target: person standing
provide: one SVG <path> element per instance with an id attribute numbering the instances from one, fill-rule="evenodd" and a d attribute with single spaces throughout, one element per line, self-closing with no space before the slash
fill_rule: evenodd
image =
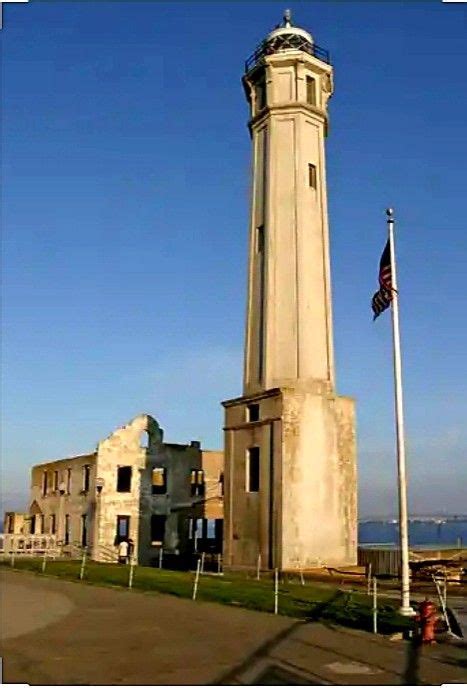
<path id="1" fill-rule="evenodd" d="M 125 540 L 123 540 L 119 543 L 118 548 L 118 562 L 121 564 L 127 564 L 128 560 L 129 543 Z"/>

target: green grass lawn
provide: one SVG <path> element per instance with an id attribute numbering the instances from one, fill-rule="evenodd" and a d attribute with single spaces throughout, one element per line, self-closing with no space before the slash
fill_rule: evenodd
<path id="1" fill-rule="evenodd" d="M 360 592 L 342 591 L 334 586 L 307 582 L 303 587 L 298 580 L 283 579 L 279 587 L 279 614 L 306 620 L 324 620 L 365 630 L 372 630 L 372 602 L 370 597 Z M 197 599 L 272 613 L 274 609 L 274 596 L 273 583 L 270 578 L 258 581 L 243 574 L 229 574 L 224 576 L 200 575 Z M 134 568 L 133 590 L 168 594 L 188 598 L 192 597 L 194 573 L 138 566 Z M 99 585 L 128 587 L 130 567 L 114 564 L 100 564 L 90 561 L 85 567 L 84 582 Z M 396 610 L 396 601 L 380 597 L 378 612 L 378 629 L 380 633 L 390 633 L 408 628 L 412 622 L 400 616 Z M 47 561 L 44 574 L 79 581 L 80 561 Z M 14 568 L 41 573 L 43 560 L 17 557 Z M 10 562 L 4 559 L 2 566 L 10 566 Z"/>

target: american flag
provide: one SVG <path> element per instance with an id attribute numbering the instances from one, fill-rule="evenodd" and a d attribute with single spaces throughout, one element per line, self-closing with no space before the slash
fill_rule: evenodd
<path id="1" fill-rule="evenodd" d="M 388 239 L 380 260 L 378 280 L 379 278 L 380 289 L 373 295 L 371 303 L 374 316 L 373 319 L 374 320 L 389 307 L 393 297 L 391 263 L 390 244 Z"/>

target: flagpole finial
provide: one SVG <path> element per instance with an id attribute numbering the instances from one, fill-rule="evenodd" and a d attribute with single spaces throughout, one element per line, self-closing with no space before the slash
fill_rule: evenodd
<path id="1" fill-rule="evenodd" d="M 394 209 L 393 208 L 389 208 L 386 210 L 386 214 L 388 218 L 389 219 L 393 219 L 394 211 Z"/>

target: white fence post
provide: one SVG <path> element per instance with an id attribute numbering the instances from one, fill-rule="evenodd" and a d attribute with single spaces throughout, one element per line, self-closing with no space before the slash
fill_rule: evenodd
<path id="1" fill-rule="evenodd" d="M 371 593 L 371 589 L 372 575 L 371 577 L 372 571 L 372 566 L 371 561 L 368 565 L 367 570 L 367 594 L 370 595 Z"/>
<path id="2" fill-rule="evenodd" d="M 279 584 L 278 573 L 278 569 L 276 568 L 274 572 L 274 614 L 278 615 L 278 590 Z"/>
<path id="3" fill-rule="evenodd" d="M 299 570 L 301 585 L 304 586 L 305 584 L 304 576 L 303 573 L 303 569 L 300 563 L 299 565 L 300 569 Z"/>
<path id="4" fill-rule="evenodd" d="M 200 571 L 201 564 L 201 560 L 199 559 L 198 558 L 196 572 L 194 584 L 192 598 L 194 600 L 196 600 Z"/>
<path id="5" fill-rule="evenodd" d="M 204 573 L 204 568 L 205 556 L 205 552 L 202 552 L 201 557 L 201 573 Z"/>
<path id="6" fill-rule="evenodd" d="M 377 594 L 377 580 L 375 576 L 373 579 L 373 633 L 377 634 L 377 617 L 378 613 Z"/>
<path id="7" fill-rule="evenodd" d="M 43 556 L 42 566 L 41 569 L 42 569 L 42 573 L 45 573 L 46 567 L 46 563 L 47 553 L 45 549 Z"/>
<path id="8" fill-rule="evenodd" d="M 163 551 L 162 546 L 159 550 L 159 569 L 162 569 L 163 553 Z"/>
<path id="9" fill-rule="evenodd" d="M 86 563 L 86 549 L 84 549 L 83 552 L 82 560 L 80 570 L 79 578 L 82 580 L 84 576 L 85 567 Z"/>
<path id="10" fill-rule="evenodd" d="M 218 554 L 218 575 L 222 574 L 221 573 L 221 554 Z"/>
<path id="11" fill-rule="evenodd" d="M 133 584 L 134 570 L 135 562 L 134 557 L 131 557 L 130 562 L 130 570 L 129 575 L 128 586 L 131 590 Z"/>
<path id="12" fill-rule="evenodd" d="M 256 579 L 259 580 L 260 580 L 261 562 L 261 553 L 258 554 L 257 564 L 257 568 Z"/>

